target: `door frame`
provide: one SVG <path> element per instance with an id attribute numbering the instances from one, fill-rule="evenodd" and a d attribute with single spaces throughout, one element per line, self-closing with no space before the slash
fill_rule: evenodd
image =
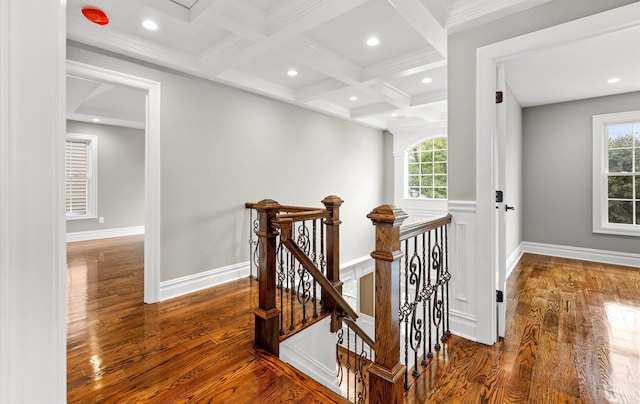
<path id="1" fill-rule="evenodd" d="M 146 91 L 145 154 L 145 219 L 144 226 L 145 230 L 144 241 L 144 303 L 153 303 L 159 301 L 160 280 L 160 142 L 161 94 L 161 84 L 158 82 L 103 68 L 67 59 L 67 76 L 99 81 L 104 83 L 124 86 Z"/>
<path id="2" fill-rule="evenodd" d="M 487 325 L 478 329 L 478 341 L 493 343 L 497 342 L 497 332 L 496 297 L 495 286 L 497 282 L 496 270 L 498 263 L 496 262 L 497 250 L 496 236 L 498 231 L 494 195 L 495 186 L 493 141 L 496 128 L 495 109 L 496 68 L 502 62 L 510 58 L 526 53 L 545 49 L 568 43 L 640 26 L 640 22 L 637 18 L 640 13 L 640 3 L 637 2 L 606 11 L 485 46 L 476 50 L 476 189 L 477 207 L 476 260 L 480 273 L 480 278 L 487 281 L 478 282 L 478 323 Z M 491 230 L 491 237 L 487 237 L 487 229 Z"/>

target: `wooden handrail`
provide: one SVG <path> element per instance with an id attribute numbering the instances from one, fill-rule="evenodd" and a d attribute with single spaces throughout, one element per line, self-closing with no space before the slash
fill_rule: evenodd
<path id="1" fill-rule="evenodd" d="M 350 318 L 345 316 L 341 319 L 348 324 L 349 328 L 351 328 L 367 345 L 373 349 L 375 345 L 374 341 L 357 323 Z"/>
<path id="2" fill-rule="evenodd" d="M 321 219 L 329 218 L 330 214 L 327 210 L 321 209 L 317 209 L 315 210 L 303 211 L 292 213 L 280 213 L 276 216 L 276 220 L 273 222 L 282 222 L 285 220 L 291 222 L 296 222 L 308 220 Z"/>
<path id="3" fill-rule="evenodd" d="M 292 254 L 302 265 L 307 271 L 320 285 L 323 291 L 324 291 L 328 294 L 339 309 L 353 319 L 357 319 L 359 317 L 356 313 L 337 290 L 331 282 L 329 282 L 313 262 L 292 239 L 283 237 L 283 243 Z"/>
<path id="4" fill-rule="evenodd" d="M 450 224 L 452 220 L 452 214 L 448 214 L 442 217 L 428 221 L 420 222 L 405 226 L 400 227 L 400 242 L 405 240 L 427 232 L 431 230 L 435 229 L 447 224 Z"/>

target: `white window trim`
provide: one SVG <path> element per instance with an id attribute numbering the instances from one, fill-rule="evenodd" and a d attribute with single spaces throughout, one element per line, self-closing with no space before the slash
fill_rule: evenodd
<path id="1" fill-rule="evenodd" d="M 98 140 L 97 136 L 84 134 L 72 133 L 66 133 L 66 140 L 73 141 L 84 142 L 89 145 L 88 170 L 90 173 L 90 179 L 88 187 L 87 213 L 83 215 L 69 214 L 66 215 L 66 220 L 76 220 L 93 219 L 97 218 L 97 189 L 98 185 L 97 158 Z"/>
<path id="2" fill-rule="evenodd" d="M 592 177 L 593 185 L 593 233 L 632 236 L 640 237 L 640 225 L 608 223 L 608 210 L 607 197 L 608 193 L 607 180 L 608 169 L 605 157 L 605 152 L 607 149 L 607 138 L 604 134 L 606 125 L 616 123 L 621 123 L 625 121 L 640 121 L 640 110 L 598 115 L 592 116 L 593 128 L 593 173 Z"/>

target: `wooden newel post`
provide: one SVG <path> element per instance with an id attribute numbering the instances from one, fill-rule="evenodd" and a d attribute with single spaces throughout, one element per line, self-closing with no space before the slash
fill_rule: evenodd
<path id="1" fill-rule="evenodd" d="M 404 254 L 400 249 L 400 226 L 407 216 L 402 210 L 390 205 L 383 205 L 374 209 L 368 216 L 376 227 L 376 246 L 371 255 L 375 260 L 375 362 L 369 367 L 369 399 L 371 403 L 383 403 L 387 404 L 402 403 L 403 399 L 403 378 L 405 367 L 400 361 L 400 341 L 399 320 L 400 298 L 400 261 Z"/>
<path id="2" fill-rule="evenodd" d="M 341 222 L 339 219 L 339 208 L 344 201 L 336 196 L 332 195 L 321 200 L 325 207 L 330 213 L 330 217 L 324 220 L 326 227 L 326 258 L 327 270 L 326 277 L 334 286 L 337 291 L 342 295 L 342 283 L 340 280 L 340 253 L 339 226 Z M 337 315 L 335 303 L 329 295 L 323 290 L 323 298 L 326 310 L 333 312 L 330 330 L 336 333 L 342 326 L 342 322 Z"/>
<path id="3" fill-rule="evenodd" d="M 255 204 L 255 209 L 258 213 L 259 227 L 257 232 L 259 247 L 259 297 L 258 308 L 254 310 L 255 318 L 255 342 L 256 346 L 264 349 L 275 356 L 279 357 L 279 311 L 276 307 L 276 238 L 278 233 L 272 224 L 280 208 L 279 202 L 266 199 Z"/>

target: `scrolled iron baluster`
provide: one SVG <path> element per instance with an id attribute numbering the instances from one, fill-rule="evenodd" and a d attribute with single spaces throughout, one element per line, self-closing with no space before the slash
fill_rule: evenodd
<path id="1" fill-rule="evenodd" d="M 315 266 L 318 267 L 317 256 L 317 241 L 316 237 L 317 233 L 317 218 L 312 223 L 312 245 L 311 258 Z M 313 294 L 312 298 L 313 304 L 313 317 L 315 320 L 318 316 L 317 303 L 317 283 L 314 277 L 312 286 Z"/>
<path id="2" fill-rule="evenodd" d="M 449 307 L 450 303 L 449 298 L 449 280 L 451 279 L 451 275 L 449 271 L 448 260 L 448 227 L 446 224 L 444 227 L 444 242 L 445 246 L 444 259 L 444 267 L 446 286 L 446 293 L 445 297 L 446 305 L 446 314 L 445 312 L 446 327 L 445 334 L 447 339 L 451 336 L 450 325 L 450 316 Z"/>
<path id="3" fill-rule="evenodd" d="M 404 382 L 404 388 L 409 390 L 408 369 L 409 334 L 409 315 L 411 314 L 413 305 L 409 302 L 409 260 L 408 255 L 409 247 L 408 240 L 405 240 L 404 247 L 404 258 L 405 262 L 404 271 L 404 283 L 405 287 L 404 296 L 404 302 L 401 308 L 400 316 L 404 324 L 404 354 L 405 363 Z"/>
<path id="4" fill-rule="evenodd" d="M 284 293 L 286 278 L 285 270 L 284 249 L 281 241 L 280 240 L 276 253 L 276 257 L 278 257 L 278 271 L 277 276 L 280 293 L 280 300 L 279 304 L 280 308 L 280 335 L 284 335 L 284 317 L 283 312 L 284 306 Z"/>
<path id="5" fill-rule="evenodd" d="M 410 337 L 409 335 L 411 349 L 414 351 L 414 369 L 412 373 L 413 376 L 418 377 L 420 374 L 417 366 L 418 362 L 418 352 L 421 346 L 422 336 L 422 329 L 423 321 L 417 317 L 417 304 L 421 301 L 420 288 L 422 269 L 422 263 L 418 251 L 417 236 L 413 238 L 414 242 L 414 251 L 409 264 L 410 271 L 409 278 L 409 283 L 415 287 L 414 301 L 412 305 L 411 320 Z"/>
<path id="6" fill-rule="evenodd" d="M 259 243 L 257 239 L 253 240 L 252 236 L 250 235 L 250 259 L 252 262 L 252 268 L 255 267 L 256 269 L 256 274 L 254 279 L 259 279 L 259 263 L 260 259 L 259 252 Z M 252 225 L 253 231 L 249 234 L 255 234 L 259 229 L 259 218 L 254 219 Z"/>
<path id="7" fill-rule="evenodd" d="M 357 392 L 357 403 L 365 403 L 367 395 L 366 374 L 365 369 L 369 362 L 368 357 L 363 345 L 361 348 L 361 352 L 359 356 L 357 371 L 358 378 L 356 380 L 360 388 L 356 388 Z"/>
<path id="8" fill-rule="evenodd" d="M 344 339 L 343 340 L 344 331 L 345 330 L 341 329 L 336 333 L 337 337 L 336 348 L 337 376 L 339 380 L 339 385 L 342 385 L 343 379 L 343 371 L 342 364 L 343 354 L 340 353 L 340 346 L 342 346 Z"/>
<path id="9" fill-rule="evenodd" d="M 442 318 L 442 299 L 438 299 L 438 292 L 441 291 L 441 283 L 440 285 L 441 277 L 442 253 L 441 245 L 439 243 L 437 230 L 436 232 L 436 242 L 433 247 L 432 252 L 432 267 L 435 271 L 435 278 L 436 280 L 433 301 L 433 323 L 436 332 L 434 348 L 435 350 L 439 350 L 441 348 L 439 334 L 440 336 L 440 326 Z"/>

